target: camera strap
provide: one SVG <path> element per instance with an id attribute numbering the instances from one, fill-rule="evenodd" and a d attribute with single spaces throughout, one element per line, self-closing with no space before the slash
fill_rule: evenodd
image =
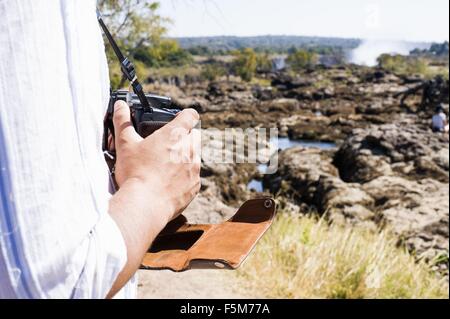
<path id="1" fill-rule="evenodd" d="M 152 112 L 152 109 L 146 97 L 142 86 L 138 80 L 135 68 L 132 62 L 127 58 L 123 54 L 107 27 L 103 20 L 102 16 L 99 10 L 97 8 L 97 17 L 98 21 L 106 36 L 111 46 L 121 65 L 121 69 L 124 76 L 130 82 L 134 92 L 140 100 L 142 106 L 148 111 Z"/>

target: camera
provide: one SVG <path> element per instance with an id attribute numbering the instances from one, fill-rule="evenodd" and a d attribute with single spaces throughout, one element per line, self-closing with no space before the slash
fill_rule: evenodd
<path id="1" fill-rule="evenodd" d="M 99 23 L 110 43 L 120 63 L 123 75 L 130 83 L 134 93 L 126 90 L 111 91 L 107 113 L 104 122 L 104 129 L 103 148 L 107 162 L 112 168 L 115 160 L 115 153 L 110 146 L 110 138 L 115 136 L 113 120 L 115 103 L 121 100 L 127 103 L 130 107 L 132 123 L 137 132 L 141 137 L 146 138 L 161 128 L 174 119 L 181 110 L 174 108 L 170 98 L 151 94 L 144 93 L 142 85 L 138 81 L 134 65 L 129 59 L 124 56 L 105 24 L 98 9 L 97 16 Z"/>
<path id="2" fill-rule="evenodd" d="M 174 119 L 181 110 L 173 107 L 171 98 L 167 97 L 150 94 L 144 94 L 149 106 L 149 107 L 143 106 L 137 94 L 135 94 L 125 90 L 120 90 L 112 92 L 111 91 L 107 114 L 105 118 L 104 149 L 107 150 L 109 136 L 115 136 L 113 121 L 115 103 L 120 100 L 125 102 L 130 106 L 132 123 L 137 132 L 141 137 L 146 138 L 161 128 Z"/>

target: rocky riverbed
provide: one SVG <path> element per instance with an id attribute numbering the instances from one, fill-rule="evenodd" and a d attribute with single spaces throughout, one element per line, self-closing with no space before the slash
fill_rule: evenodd
<path id="1" fill-rule="evenodd" d="M 202 172 L 202 192 L 185 213 L 191 221 L 216 223 L 231 216 L 244 200 L 260 195 L 246 187 L 254 179 L 263 181 L 265 191 L 276 196 L 281 208 L 292 213 L 301 214 L 314 213 L 325 217 L 331 222 L 379 230 L 387 227 L 399 238 L 399 245 L 403 245 L 418 258 L 431 262 L 437 270 L 448 276 L 449 226 L 449 135 L 433 133 L 429 127 L 431 107 L 420 110 L 421 93 L 411 96 L 403 106 L 399 94 L 423 81 L 418 77 L 399 77 L 379 69 L 353 66 L 334 68 L 318 67 L 296 75 L 280 74 L 264 74 L 259 84 L 248 84 L 232 79 L 208 83 L 183 79 L 177 81 L 178 86 L 155 82 L 148 90 L 172 96 L 180 107 L 195 107 L 201 114 L 203 128 L 277 128 L 282 136 L 292 139 L 335 143 L 335 148 L 320 148 L 301 146 L 286 149 L 278 152 L 267 145 L 267 152 L 262 157 L 275 153 L 279 156 L 279 168 L 275 174 L 262 176 L 257 164 L 215 164 L 204 162 Z M 219 143 L 211 142 L 211 133 L 204 133 L 203 144 L 207 152 L 223 146 Z M 447 80 L 445 106 L 448 115 L 448 84 Z"/>

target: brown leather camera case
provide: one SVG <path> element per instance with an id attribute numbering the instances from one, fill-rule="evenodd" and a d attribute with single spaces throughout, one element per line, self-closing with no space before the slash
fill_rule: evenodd
<path id="1" fill-rule="evenodd" d="M 194 225 L 188 224 L 186 218 L 182 216 L 171 223 L 167 227 L 157 238 L 142 262 L 142 269 L 155 270 L 161 270 L 165 269 L 179 272 L 194 269 L 237 269 L 247 257 L 260 239 L 272 224 L 276 210 L 275 202 L 269 198 L 262 198 L 248 201 L 240 208 L 233 218 L 221 224 L 215 225 Z"/>

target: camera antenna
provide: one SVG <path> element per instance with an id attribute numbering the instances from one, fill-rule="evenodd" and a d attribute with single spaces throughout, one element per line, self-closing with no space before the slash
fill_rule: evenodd
<path id="1" fill-rule="evenodd" d="M 138 80 L 137 77 L 135 68 L 133 64 L 129 59 L 124 56 L 116 42 L 103 21 L 102 16 L 99 10 L 97 8 L 97 19 L 107 38 L 112 47 L 114 52 L 118 59 L 121 65 L 121 69 L 123 74 L 130 82 L 134 92 L 138 97 L 143 108 L 149 110 L 151 113 L 152 109 L 146 97 L 142 86 Z"/>

